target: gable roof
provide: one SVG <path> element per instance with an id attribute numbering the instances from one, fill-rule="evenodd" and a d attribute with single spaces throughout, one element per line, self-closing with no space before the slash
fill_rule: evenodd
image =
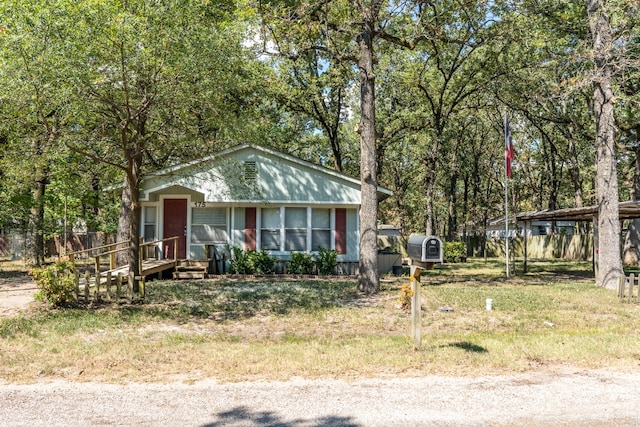
<path id="1" fill-rule="evenodd" d="M 265 147 L 249 144 L 242 144 L 195 161 L 176 165 L 145 175 L 141 190 L 141 200 L 149 200 L 150 193 L 159 192 L 175 185 L 204 194 L 205 200 L 223 202 L 250 202 L 263 201 L 329 203 L 360 204 L 360 180 L 328 168 Z M 247 163 L 254 168 L 259 178 L 255 183 L 246 179 Z M 381 200 L 393 194 L 390 190 L 378 186 L 378 196 Z"/>

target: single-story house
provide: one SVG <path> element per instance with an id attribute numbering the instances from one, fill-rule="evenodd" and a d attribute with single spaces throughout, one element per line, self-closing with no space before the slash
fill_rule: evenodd
<path id="1" fill-rule="evenodd" d="M 359 236 L 360 180 L 335 171 L 265 147 L 246 144 L 227 149 L 204 159 L 170 167 L 144 177 L 141 187 L 141 233 L 146 242 L 179 235 L 178 258 L 207 259 L 205 248 L 209 245 L 223 247 L 228 244 L 248 251 L 265 249 L 275 258 L 288 259 L 291 252 L 300 251 L 312 253 L 320 247 L 337 250 L 339 261 L 359 262 Z M 381 200 L 392 194 L 390 190 L 379 188 L 378 195 Z M 164 252 L 173 251 L 172 244 L 165 244 Z"/>
<path id="2" fill-rule="evenodd" d="M 541 236 L 557 234 L 572 235 L 575 233 L 576 221 L 533 221 L 526 227 L 527 237 L 536 236 Z M 506 231 L 505 228 L 505 221 L 504 217 L 497 217 L 489 220 L 486 226 L 485 236 L 488 238 L 500 238 L 504 239 Z M 510 237 L 522 236 L 525 232 L 525 228 L 521 223 L 517 225 L 511 221 L 516 221 L 511 217 L 509 228 Z"/>

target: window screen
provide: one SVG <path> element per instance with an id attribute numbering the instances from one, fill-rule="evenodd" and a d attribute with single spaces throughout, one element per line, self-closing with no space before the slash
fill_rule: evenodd
<path id="1" fill-rule="evenodd" d="M 148 242 L 156 240 L 156 212 L 157 210 L 155 206 L 146 206 L 145 209 L 145 213 L 144 218 L 145 216 L 144 229 L 144 241 Z"/>
<path id="2" fill-rule="evenodd" d="M 311 251 L 317 251 L 319 246 L 327 249 L 331 248 L 331 210 L 324 208 L 319 208 L 315 209 L 312 209 L 312 238 Z"/>
<path id="3" fill-rule="evenodd" d="M 192 243 L 223 243 L 228 241 L 226 208 L 192 208 L 192 215 L 191 238 Z"/>
<path id="4" fill-rule="evenodd" d="M 286 239 L 285 244 L 285 250 L 290 251 L 307 251 L 307 208 L 286 208 L 285 213 L 285 235 Z"/>
<path id="5" fill-rule="evenodd" d="M 261 211 L 261 249 L 277 251 L 281 250 L 280 245 L 280 232 L 282 224 L 280 217 L 280 208 L 263 208 Z"/>

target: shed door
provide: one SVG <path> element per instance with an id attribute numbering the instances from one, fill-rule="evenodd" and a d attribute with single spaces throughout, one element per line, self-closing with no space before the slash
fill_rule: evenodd
<path id="1" fill-rule="evenodd" d="M 178 258 L 182 259 L 186 258 L 186 239 L 187 217 L 187 199 L 164 199 L 164 210 L 163 233 L 165 239 L 170 237 L 179 236 L 178 245 Z M 174 241 L 165 242 L 164 249 L 165 256 L 172 257 Z"/>

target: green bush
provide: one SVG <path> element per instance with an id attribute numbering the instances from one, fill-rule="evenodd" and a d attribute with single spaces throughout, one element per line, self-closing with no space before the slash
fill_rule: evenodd
<path id="1" fill-rule="evenodd" d="M 318 270 L 321 275 L 329 275 L 333 274 L 337 266 L 337 251 L 333 249 L 326 249 L 320 246 L 318 248 L 318 253 L 316 256 L 316 262 Z"/>
<path id="2" fill-rule="evenodd" d="M 314 261 L 311 255 L 307 253 L 303 252 L 295 252 L 291 254 L 291 259 L 287 265 L 287 272 L 291 274 L 313 274 Z"/>
<path id="3" fill-rule="evenodd" d="M 33 270 L 33 276 L 38 284 L 40 296 L 46 301 L 53 306 L 63 306 L 75 301 L 76 279 L 75 270 L 71 264 L 65 261 L 61 261 L 47 267 Z"/>
<path id="4" fill-rule="evenodd" d="M 263 249 L 259 251 L 253 251 L 248 253 L 249 263 L 251 269 L 253 273 L 258 274 L 269 274 L 274 272 L 275 263 L 275 259 L 269 255 L 269 253 Z"/>
<path id="5" fill-rule="evenodd" d="M 454 263 L 459 262 L 466 261 L 466 256 L 467 252 L 466 245 L 462 242 L 443 242 L 443 261 L 449 263 Z"/>
<path id="6" fill-rule="evenodd" d="M 252 269 L 250 259 L 248 253 L 244 252 L 240 247 L 234 246 L 227 246 L 227 249 L 231 256 L 229 264 L 230 272 L 234 274 L 247 274 L 252 273 Z"/>

